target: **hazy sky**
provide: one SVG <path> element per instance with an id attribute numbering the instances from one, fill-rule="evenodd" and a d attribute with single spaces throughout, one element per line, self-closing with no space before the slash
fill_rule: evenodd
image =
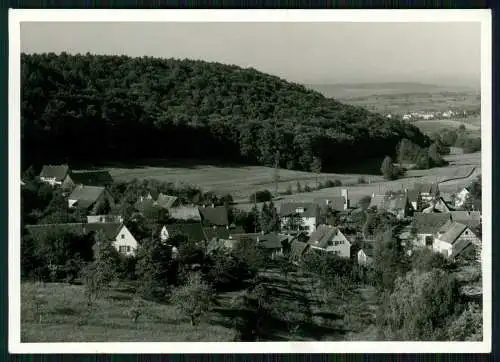
<path id="1" fill-rule="evenodd" d="M 190 58 L 234 64 L 245 67 L 253 67 L 261 71 L 273 74 L 294 82 L 326 84 L 360 82 L 403 82 L 410 81 L 440 83 L 454 82 L 474 85 L 480 81 L 480 23 L 152 23 L 55 23 L 30 23 L 21 23 L 21 48 L 23 52 L 54 52 L 111 54 L 144 55 L 171 58 Z"/>

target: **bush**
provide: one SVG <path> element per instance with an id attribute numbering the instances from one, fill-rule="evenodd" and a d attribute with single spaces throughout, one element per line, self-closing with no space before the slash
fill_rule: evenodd
<path id="1" fill-rule="evenodd" d="M 292 190 L 292 186 L 289 184 L 287 187 L 287 188 L 283 194 L 286 195 L 292 195 L 293 191 Z"/>
<path id="2" fill-rule="evenodd" d="M 307 183 L 304 188 L 304 192 L 311 192 L 312 190 L 311 188 Z"/>
<path id="3" fill-rule="evenodd" d="M 367 182 L 365 178 L 361 176 L 361 177 L 358 178 L 358 184 L 366 184 Z"/>
<path id="4" fill-rule="evenodd" d="M 249 200 L 251 203 L 256 202 L 267 202 L 272 200 L 272 193 L 268 190 L 261 190 L 263 191 L 258 191 L 250 196 Z"/>

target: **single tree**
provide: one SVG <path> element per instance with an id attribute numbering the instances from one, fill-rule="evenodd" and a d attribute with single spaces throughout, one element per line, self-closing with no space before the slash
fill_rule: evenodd
<path id="1" fill-rule="evenodd" d="M 190 319 L 192 327 L 198 324 L 202 315 L 209 311 L 214 302 L 215 293 L 210 286 L 202 280 L 201 275 L 197 273 L 193 273 L 188 276 L 186 284 L 173 290 L 171 300 L 181 313 L 186 314 Z"/>
<path id="2" fill-rule="evenodd" d="M 87 297 L 88 306 L 90 307 L 95 299 L 97 299 L 110 285 L 117 275 L 117 269 L 119 260 L 117 251 L 103 232 L 100 231 L 95 234 L 95 243 L 93 248 L 94 252 L 94 261 L 87 265 L 82 272 L 83 280 Z"/>
<path id="3" fill-rule="evenodd" d="M 311 172 L 312 172 L 316 174 L 316 186 L 317 188 L 319 183 L 318 179 L 322 169 L 322 163 L 320 158 L 318 157 L 314 157 L 311 166 Z"/>
<path id="4" fill-rule="evenodd" d="M 382 165 L 381 166 L 381 172 L 384 178 L 388 180 L 392 180 L 396 178 L 396 173 L 395 168 L 392 161 L 392 157 L 386 156 L 383 161 Z"/>

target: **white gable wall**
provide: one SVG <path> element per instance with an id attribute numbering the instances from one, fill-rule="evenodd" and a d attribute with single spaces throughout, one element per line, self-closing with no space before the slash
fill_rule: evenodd
<path id="1" fill-rule="evenodd" d="M 135 255 L 138 247 L 138 243 L 134 237 L 127 228 L 123 225 L 120 230 L 115 239 L 114 244 L 115 248 L 121 253 L 127 255 Z"/>

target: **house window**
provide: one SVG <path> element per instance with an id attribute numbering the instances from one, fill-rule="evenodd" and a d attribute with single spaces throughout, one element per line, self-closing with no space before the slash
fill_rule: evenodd
<path id="1" fill-rule="evenodd" d="M 465 234 L 465 235 L 469 235 L 469 233 L 466 229 Z"/>
<path id="2" fill-rule="evenodd" d="M 125 235 L 123 234 L 121 234 L 121 239 L 124 239 L 125 237 Z"/>
<path id="3" fill-rule="evenodd" d="M 333 241 L 331 240 L 328 241 L 328 246 L 332 246 L 333 245 Z"/>
<path id="4" fill-rule="evenodd" d="M 433 242 L 433 240 L 432 236 L 426 236 L 425 239 L 425 245 L 428 246 L 432 246 Z"/>
<path id="5" fill-rule="evenodd" d="M 119 251 L 120 253 L 124 253 L 128 252 L 130 247 L 128 246 L 119 246 Z"/>

